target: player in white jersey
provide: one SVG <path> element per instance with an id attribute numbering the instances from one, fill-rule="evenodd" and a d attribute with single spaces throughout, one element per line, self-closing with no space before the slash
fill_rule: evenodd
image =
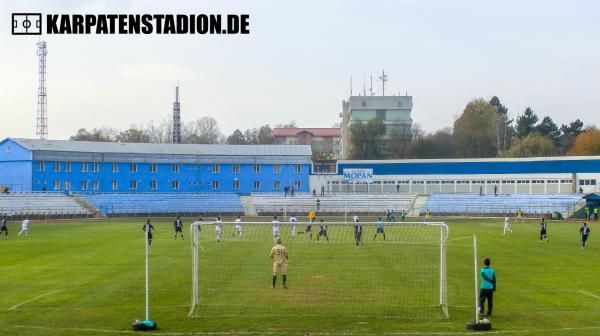
<path id="1" fill-rule="evenodd" d="M 220 242 L 221 239 L 223 234 L 223 228 L 222 221 L 220 217 L 217 217 L 215 227 L 216 241 L 219 242 Z"/>
<path id="2" fill-rule="evenodd" d="M 509 215 L 505 215 L 504 223 L 503 234 L 506 234 L 508 232 L 512 233 L 512 231 L 509 226 L 510 220 L 508 216 Z"/>
<path id="3" fill-rule="evenodd" d="M 280 229 L 280 223 L 277 218 L 277 216 L 274 216 L 273 219 L 272 223 L 273 227 L 272 229 L 273 235 L 273 244 L 276 244 L 277 240 L 278 237 L 279 239 Z"/>
<path id="4" fill-rule="evenodd" d="M 24 233 L 27 237 L 29 229 L 29 224 L 30 222 L 28 218 L 25 218 L 22 223 L 22 228 L 18 235 L 19 236 Z"/>
<path id="5" fill-rule="evenodd" d="M 242 236 L 242 223 L 239 214 L 235 220 L 235 231 L 233 234 L 234 237 L 237 236 L 241 238 Z"/>
<path id="6" fill-rule="evenodd" d="M 297 219 L 294 214 L 289 219 L 289 221 L 291 225 L 291 235 L 294 240 L 296 237 L 296 233 Z"/>
<path id="7" fill-rule="evenodd" d="M 359 218 L 357 214 L 354 214 L 353 218 L 353 222 L 356 223 L 360 222 L 359 221 Z"/>

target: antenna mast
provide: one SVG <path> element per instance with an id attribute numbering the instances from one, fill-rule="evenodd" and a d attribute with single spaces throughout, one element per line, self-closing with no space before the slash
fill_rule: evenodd
<path id="1" fill-rule="evenodd" d="M 370 75 L 370 95 L 372 96 L 374 95 L 373 90 L 373 77 L 374 76 Z"/>
<path id="2" fill-rule="evenodd" d="M 382 82 L 382 96 L 385 96 L 385 82 L 389 80 L 387 80 L 387 75 L 386 75 L 384 70 L 383 69 L 382 74 L 379 78 Z"/>
<path id="3" fill-rule="evenodd" d="M 47 102 L 46 79 L 46 54 L 47 56 L 46 41 L 41 41 L 37 43 L 38 48 L 37 50 L 37 54 L 39 57 L 39 74 L 38 95 L 37 118 L 36 137 L 39 139 L 46 140 L 48 137 L 47 112 Z"/>
<path id="4" fill-rule="evenodd" d="M 179 90 L 179 84 L 178 86 L 177 84 L 175 94 L 176 92 L 175 99 L 175 100 L 173 104 L 173 134 L 172 143 L 175 144 L 180 144 L 181 142 L 181 128 L 180 113 Z"/>

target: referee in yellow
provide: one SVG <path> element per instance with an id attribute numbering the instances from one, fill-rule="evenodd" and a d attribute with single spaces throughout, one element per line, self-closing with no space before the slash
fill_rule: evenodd
<path id="1" fill-rule="evenodd" d="M 286 280 L 286 272 L 288 264 L 288 255 L 286 247 L 282 245 L 282 242 L 280 238 L 277 238 L 276 245 L 272 247 L 270 255 L 271 259 L 273 262 L 273 267 L 272 288 L 275 288 L 278 273 L 282 273 L 283 287 L 285 289 L 287 289 Z"/>

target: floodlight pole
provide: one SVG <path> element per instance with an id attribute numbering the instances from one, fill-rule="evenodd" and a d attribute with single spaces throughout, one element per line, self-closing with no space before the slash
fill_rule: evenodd
<path id="1" fill-rule="evenodd" d="M 478 293 L 478 277 L 477 266 L 478 268 L 477 259 L 477 240 L 475 235 L 473 235 L 473 246 L 474 268 L 474 284 L 475 296 L 474 294 L 475 300 L 475 313 L 476 317 L 475 322 L 479 324 L 479 310 L 478 306 L 479 302 Z"/>
<path id="2" fill-rule="evenodd" d="M 149 322 L 149 236 L 150 226 L 148 226 L 146 232 L 146 237 L 145 264 L 145 320 Z"/>

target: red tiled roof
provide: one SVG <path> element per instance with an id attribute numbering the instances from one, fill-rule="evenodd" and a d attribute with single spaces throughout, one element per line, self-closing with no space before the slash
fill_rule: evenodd
<path id="1" fill-rule="evenodd" d="M 337 137 L 341 136 L 341 132 L 340 128 L 273 128 L 273 136 L 296 136 L 300 133 L 305 132 L 311 133 L 314 136 Z"/>

